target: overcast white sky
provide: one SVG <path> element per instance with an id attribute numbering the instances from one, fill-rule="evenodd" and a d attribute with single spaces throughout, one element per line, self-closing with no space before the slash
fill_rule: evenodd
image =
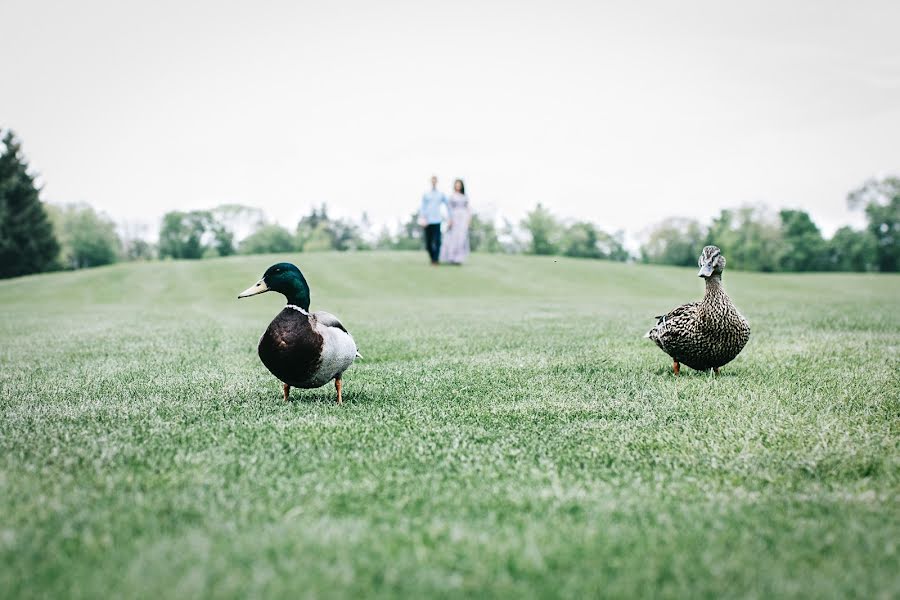
<path id="1" fill-rule="evenodd" d="M 707 220 L 722 208 L 752 202 L 808 209 L 827 232 L 860 218 L 846 209 L 845 194 L 869 176 L 900 172 L 900 7 L 899 1 L 605 2 L 224 2 L 169 2 L 1 0 L 0 5 L 0 125 L 15 129 L 34 168 L 42 173 L 46 201 L 86 201 L 118 220 L 156 222 L 163 211 L 236 202 L 262 207 L 272 218 L 292 227 L 313 203 L 327 202 L 334 214 L 356 217 L 366 210 L 376 222 L 393 222 L 413 211 L 432 171 L 447 189 L 453 177 L 464 177 L 474 208 L 516 219 L 539 201 L 561 216 L 591 219 L 608 230 L 623 228 L 635 233 L 671 214 Z"/>

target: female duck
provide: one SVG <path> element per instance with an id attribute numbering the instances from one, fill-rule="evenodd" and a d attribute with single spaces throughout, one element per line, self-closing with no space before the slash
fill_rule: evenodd
<path id="1" fill-rule="evenodd" d="M 352 365 L 356 357 L 360 357 L 353 337 L 335 316 L 323 311 L 309 312 L 310 292 L 307 282 L 298 268 L 291 263 L 279 263 L 270 267 L 258 282 L 240 294 L 238 299 L 272 291 L 279 292 L 287 298 L 287 305 L 271 322 L 259 341 L 258 353 L 263 363 L 275 377 L 283 382 L 284 399 L 289 400 L 290 387 L 307 388 L 317 388 L 334 379 L 337 393 L 337 403 L 342 404 L 342 373 Z"/>
<path id="2" fill-rule="evenodd" d="M 706 279 L 706 290 L 702 300 L 680 306 L 665 315 L 657 317 L 658 323 L 646 335 L 674 359 L 674 374 L 679 374 L 680 362 L 696 370 L 712 370 L 718 375 L 720 367 L 734 359 L 741 351 L 748 341 L 750 334 L 749 324 L 734 305 L 722 286 L 722 275 L 726 262 L 717 246 L 705 246 L 699 258 L 699 276 Z"/>

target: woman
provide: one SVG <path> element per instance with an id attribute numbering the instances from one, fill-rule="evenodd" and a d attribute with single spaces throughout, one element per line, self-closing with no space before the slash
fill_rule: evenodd
<path id="1" fill-rule="evenodd" d="M 454 191 L 448 197 L 449 216 L 447 230 L 442 243 L 440 254 L 440 262 L 456 265 L 461 265 L 467 257 L 470 251 L 469 242 L 469 227 L 471 216 L 468 199 L 465 193 L 464 183 L 461 179 L 457 179 L 454 184 Z"/>

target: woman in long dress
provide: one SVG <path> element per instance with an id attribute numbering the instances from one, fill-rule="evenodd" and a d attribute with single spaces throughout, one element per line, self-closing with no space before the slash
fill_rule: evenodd
<path id="1" fill-rule="evenodd" d="M 448 197 L 449 216 L 447 229 L 442 242 L 440 254 L 440 262 L 456 265 L 461 265 L 465 260 L 470 252 L 469 235 L 469 226 L 471 218 L 471 212 L 463 181 L 458 178 L 454 184 L 454 191 Z"/>

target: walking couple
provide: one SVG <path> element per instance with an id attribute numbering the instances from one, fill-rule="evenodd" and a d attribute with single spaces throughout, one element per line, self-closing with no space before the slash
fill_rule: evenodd
<path id="1" fill-rule="evenodd" d="M 463 181 L 458 178 L 454 184 L 454 191 L 447 197 L 437 189 L 437 176 L 431 176 L 431 189 L 423 194 L 419 216 L 419 223 L 424 229 L 426 248 L 433 266 L 441 262 L 460 266 L 469 255 L 469 228 L 471 213 Z M 442 205 L 446 212 L 447 226 L 443 236 L 441 226 L 444 219 Z"/>

